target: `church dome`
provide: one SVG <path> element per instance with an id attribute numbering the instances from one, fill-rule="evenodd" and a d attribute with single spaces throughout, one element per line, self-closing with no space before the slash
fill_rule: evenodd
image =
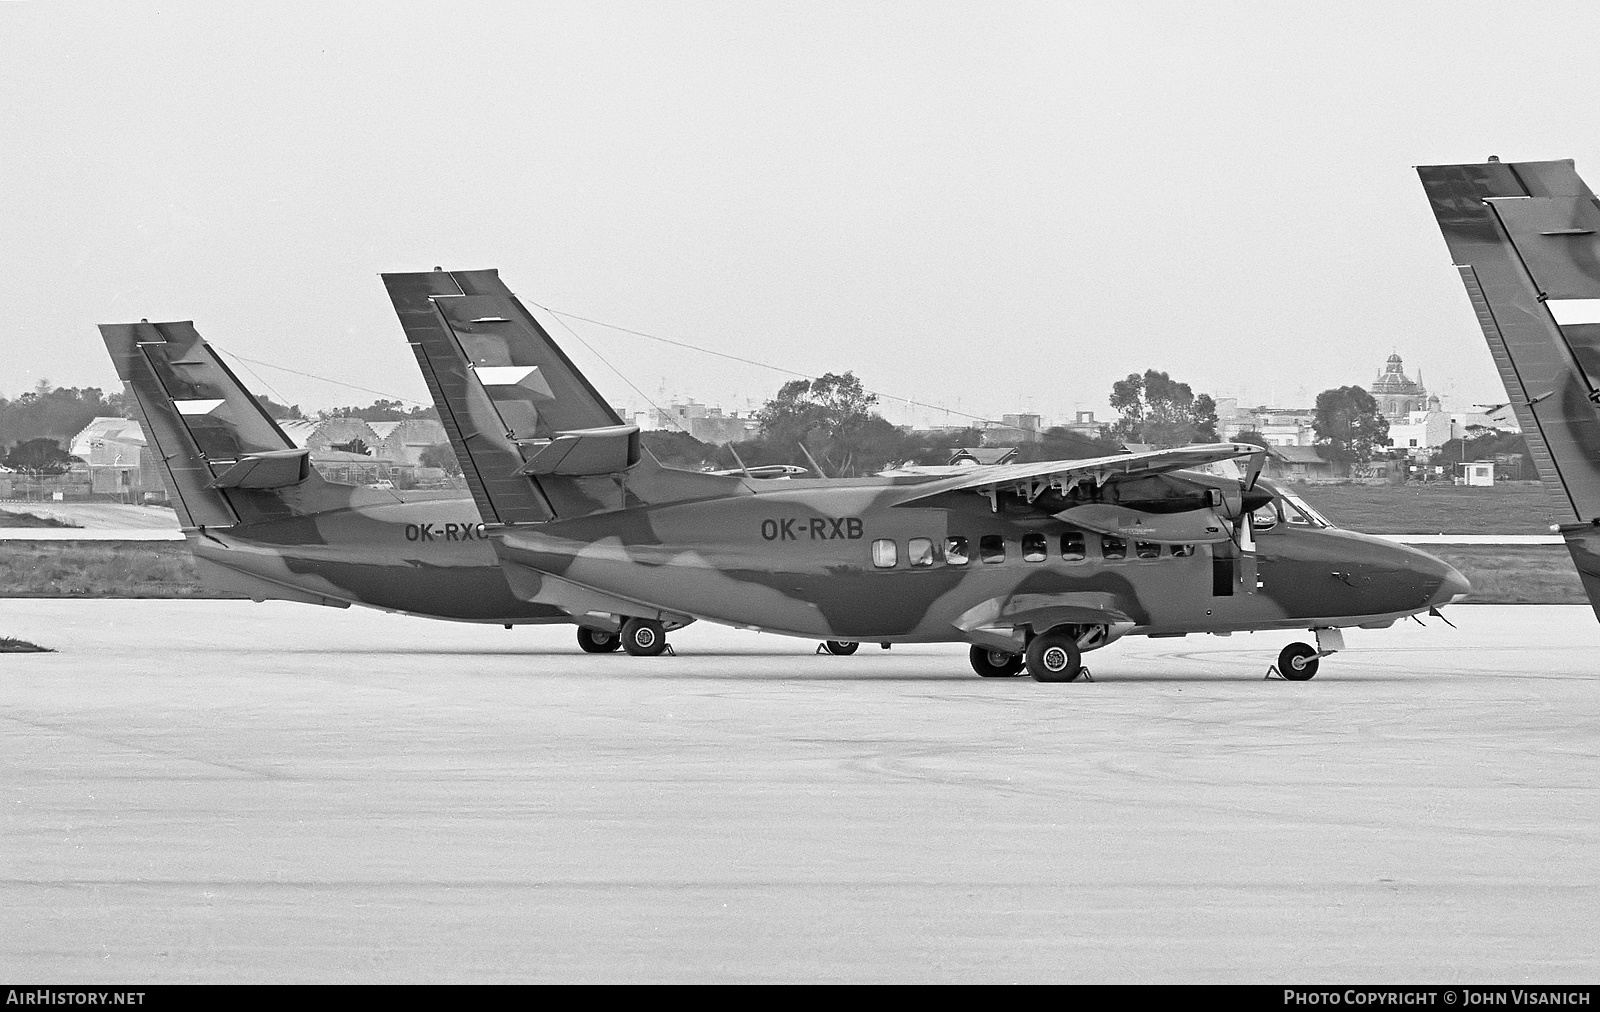
<path id="1" fill-rule="evenodd" d="M 1426 394 L 1423 385 L 1406 377 L 1403 371 L 1401 357 L 1397 354 L 1391 354 L 1387 361 L 1385 371 L 1377 378 L 1369 389 L 1375 397 L 1394 395 L 1417 397 Z"/>

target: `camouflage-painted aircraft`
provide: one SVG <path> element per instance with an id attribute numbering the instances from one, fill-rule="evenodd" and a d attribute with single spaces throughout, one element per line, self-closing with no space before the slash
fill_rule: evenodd
<path id="1" fill-rule="evenodd" d="M 213 591 L 341 607 L 354 604 L 443 619 L 510 625 L 573 622 L 567 611 L 512 594 L 473 502 L 458 492 L 398 492 L 327 482 L 310 467 L 308 450 L 297 448 L 188 322 L 102 325 L 101 329 L 119 376 L 138 403 L 149 448 L 156 452 L 200 579 Z M 579 643 L 589 650 L 616 649 L 618 637 L 594 627 L 582 627 Z"/>
<path id="2" fill-rule="evenodd" d="M 958 475 L 758 482 L 663 467 L 640 448 L 638 428 L 624 423 L 493 271 L 433 272 L 383 276 L 514 593 L 602 630 L 620 629 L 625 650 L 642 656 L 662 652 L 668 631 L 697 619 L 824 640 L 833 652 L 848 653 L 860 642 L 968 642 L 973 668 L 984 677 L 1029 673 L 1040 681 L 1071 681 L 1082 672 L 1081 654 L 1129 634 L 1160 636 L 1275 629 L 1314 629 L 1318 645 L 1292 643 L 1278 659 L 1285 677 L 1310 679 L 1321 657 L 1342 646 L 1341 626 L 1379 627 L 1450 602 L 1469 589 L 1459 572 L 1431 556 L 1384 540 L 1335 529 L 1303 501 L 1258 476 L 1261 450 L 1249 444 L 1208 444 L 1093 459 L 975 468 Z M 1233 458 L 1251 461 L 1244 479 L 1219 477 L 1189 469 Z"/>
<path id="3" fill-rule="evenodd" d="M 1600 616 L 1600 207 L 1571 160 L 1507 163 L 1492 159 L 1487 163 L 1425 166 L 1417 169 L 1499 372 L 1535 464 L 1563 522 L 1555 527 L 1563 536 L 1592 606 Z"/>

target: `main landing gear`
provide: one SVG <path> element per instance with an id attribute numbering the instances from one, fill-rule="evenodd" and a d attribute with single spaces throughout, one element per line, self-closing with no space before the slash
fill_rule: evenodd
<path id="1" fill-rule="evenodd" d="M 1015 677 L 1023 671 L 1024 659 L 1022 655 L 972 645 L 969 652 L 969 660 L 976 673 L 983 677 Z"/>
<path id="2" fill-rule="evenodd" d="M 580 648 L 587 653 L 604 653 L 613 652 L 623 645 L 619 634 L 580 626 L 577 631 L 577 638 Z"/>
<path id="3" fill-rule="evenodd" d="M 847 656 L 855 653 L 859 647 L 859 643 L 851 641 L 826 640 L 821 646 L 828 654 L 840 656 Z"/>
<path id="4" fill-rule="evenodd" d="M 1076 636 L 1069 632 L 1050 631 L 1033 637 L 1027 646 L 1026 663 L 1028 671 L 1034 680 L 1041 682 L 1069 682 L 1077 679 L 1082 672 L 1081 655 Z"/>
<path id="5" fill-rule="evenodd" d="M 621 643 L 626 652 L 633 656 L 657 656 L 666 651 L 668 647 L 665 631 L 662 623 L 656 620 L 631 617 L 623 623 L 621 631 Z"/>

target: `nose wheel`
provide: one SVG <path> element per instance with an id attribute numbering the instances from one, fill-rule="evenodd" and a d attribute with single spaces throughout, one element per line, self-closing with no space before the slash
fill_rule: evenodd
<path id="1" fill-rule="evenodd" d="M 822 645 L 822 650 L 831 655 L 847 656 L 855 653 L 859 647 L 859 643 L 850 641 L 826 640 Z"/>
<path id="2" fill-rule="evenodd" d="M 1295 642 L 1285 647 L 1278 656 L 1277 671 L 1287 680 L 1301 681 L 1311 679 L 1316 673 L 1319 665 L 1320 657 L 1318 649 L 1304 642 Z"/>

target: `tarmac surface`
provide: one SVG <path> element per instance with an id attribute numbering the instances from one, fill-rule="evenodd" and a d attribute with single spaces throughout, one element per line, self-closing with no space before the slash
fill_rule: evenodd
<path id="1" fill-rule="evenodd" d="M 1587 606 L 1460 606 L 1443 622 L 1346 633 L 1348 646 L 1306 684 L 1261 679 L 1288 634 L 1125 641 L 1088 656 L 1096 681 L 1057 685 L 973 677 L 961 647 L 864 647 L 853 657 L 813 656 L 814 644 L 700 625 L 673 634 L 679 657 L 579 654 L 569 628 L 482 628 L 281 603 L 15 600 L 0 602 L 0 630 L 59 650 L 0 657 L 0 977 L 36 982 L 331 981 L 753 981 L 1590 982 L 1600 975 L 1600 626 Z"/>

